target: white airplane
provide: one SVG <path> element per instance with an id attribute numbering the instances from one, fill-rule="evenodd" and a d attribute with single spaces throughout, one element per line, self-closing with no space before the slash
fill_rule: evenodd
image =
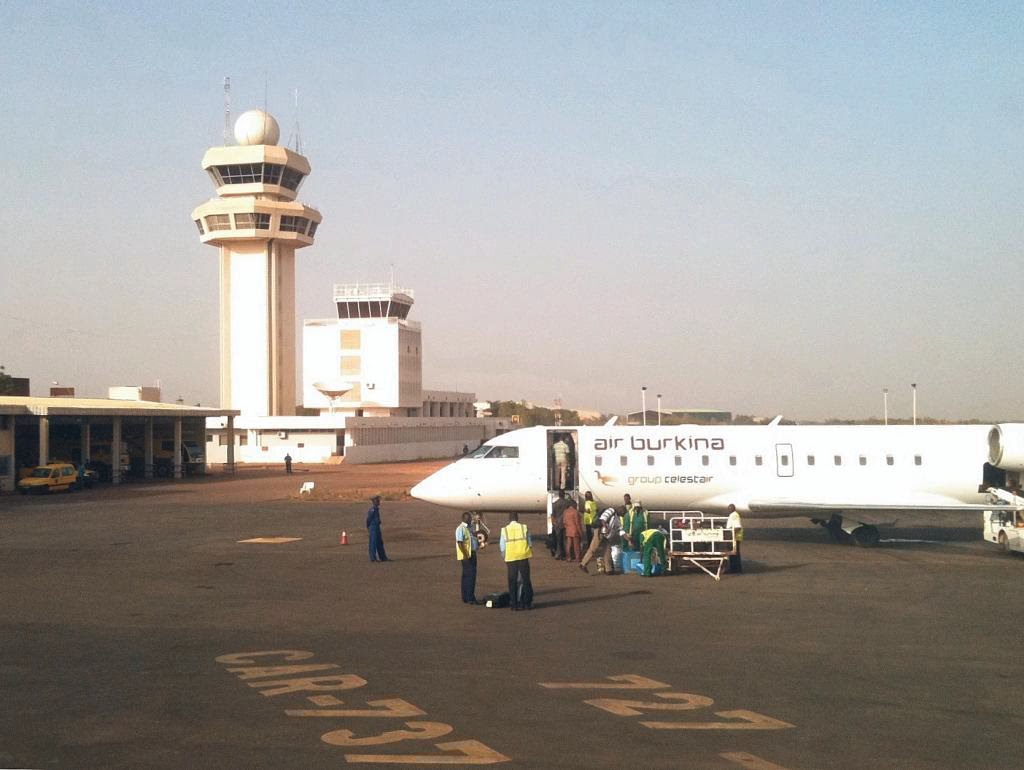
<path id="1" fill-rule="evenodd" d="M 429 476 L 410 490 L 414 497 L 437 504 L 479 512 L 545 511 L 558 484 L 551 446 L 561 436 L 576 450 L 567 469 L 566 491 L 591 492 L 600 507 L 620 505 L 626 493 L 649 510 L 700 510 L 712 515 L 734 504 L 741 513 L 754 518 L 809 517 L 839 539 L 872 546 L 879 541 L 880 516 L 903 512 L 981 512 L 999 505 L 988 489 L 1019 488 L 1024 466 L 1024 423 L 989 426 L 780 426 L 778 417 L 769 426 L 667 426 L 535 427 L 516 430 L 486 441 L 477 450 Z"/>

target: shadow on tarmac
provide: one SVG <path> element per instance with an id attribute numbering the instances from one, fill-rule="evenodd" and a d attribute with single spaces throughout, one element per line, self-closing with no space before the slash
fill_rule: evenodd
<path id="1" fill-rule="evenodd" d="M 648 590 L 635 590 L 630 592 L 600 595 L 589 597 L 573 598 L 550 601 L 537 602 L 535 598 L 533 606 L 534 610 L 551 608 L 570 605 L 611 600 L 640 595 L 650 595 L 652 592 Z"/>
<path id="2" fill-rule="evenodd" d="M 950 542 L 979 541 L 981 526 L 952 528 L 944 527 L 880 527 L 882 542 L 876 547 L 883 548 L 907 549 Z M 800 528 L 767 528 L 751 530 L 748 539 L 752 541 L 803 542 L 833 544 L 839 547 L 852 545 L 852 543 L 838 543 L 832 540 L 826 531 L 820 527 L 813 526 L 806 529 Z"/>

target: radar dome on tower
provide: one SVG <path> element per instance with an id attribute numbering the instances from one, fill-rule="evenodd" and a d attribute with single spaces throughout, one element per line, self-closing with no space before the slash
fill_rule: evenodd
<path id="1" fill-rule="evenodd" d="M 276 145 L 280 136 L 280 128 L 275 118 L 265 111 L 258 109 L 253 109 L 245 112 L 239 116 L 234 127 L 234 135 L 238 145 Z"/>

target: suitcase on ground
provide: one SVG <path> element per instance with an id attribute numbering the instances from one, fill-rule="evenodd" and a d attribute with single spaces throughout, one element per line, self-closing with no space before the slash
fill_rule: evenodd
<path id="1" fill-rule="evenodd" d="M 491 608 L 507 608 L 510 604 L 510 594 L 507 592 L 496 593 L 492 593 L 486 596 L 484 602 L 486 607 Z"/>

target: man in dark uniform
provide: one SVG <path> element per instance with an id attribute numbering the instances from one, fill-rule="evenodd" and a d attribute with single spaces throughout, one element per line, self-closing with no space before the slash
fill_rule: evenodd
<path id="1" fill-rule="evenodd" d="M 388 561 L 384 547 L 381 529 L 380 504 L 381 497 L 376 495 L 370 499 L 372 504 L 368 511 L 366 521 L 366 525 L 369 536 L 369 558 L 372 563 L 378 561 L 383 562 Z"/>

